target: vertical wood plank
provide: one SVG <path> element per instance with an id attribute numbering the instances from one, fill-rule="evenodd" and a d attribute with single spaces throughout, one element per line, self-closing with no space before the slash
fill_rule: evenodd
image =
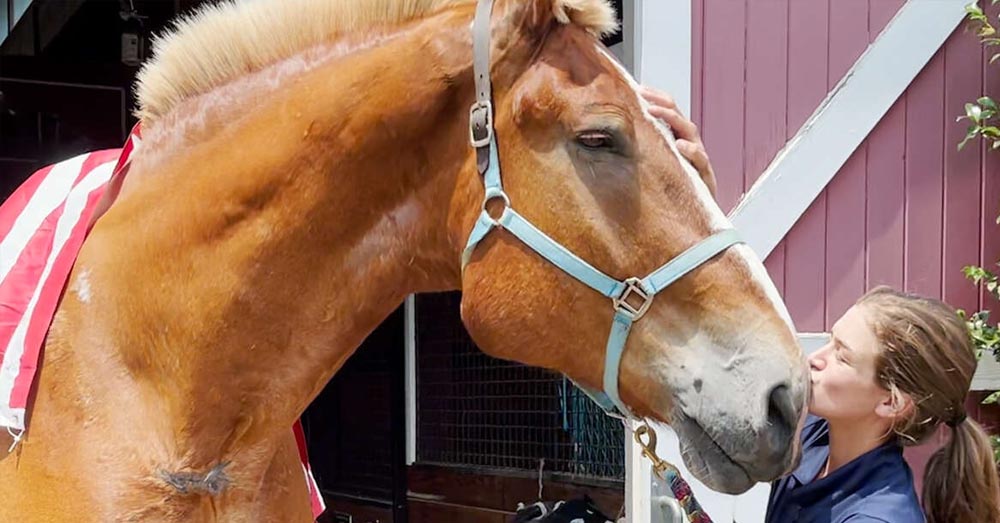
<path id="1" fill-rule="evenodd" d="M 786 104 L 788 51 L 787 47 L 788 25 L 788 0 L 770 0 L 763 2 L 750 2 L 747 9 L 746 80 L 744 114 L 744 189 L 749 188 L 757 179 L 786 141 Z"/>
<path id="2" fill-rule="evenodd" d="M 905 116 L 906 96 L 904 92 L 875 128 L 868 140 L 866 219 L 866 265 L 865 288 L 869 289 L 881 285 L 888 285 L 898 289 L 903 287 L 904 200 L 903 195 L 905 168 L 904 160 L 905 148 Z M 874 41 L 906 0 L 869 0 L 869 42 Z"/>
<path id="3" fill-rule="evenodd" d="M 714 152 L 713 163 L 718 183 L 717 200 L 724 211 L 731 209 L 743 193 L 743 154 L 745 52 L 746 3 L 739 0 L 704 0 L 704 37 L 703 82 L 702 134 L 707 150 Z"/>
<path id="4" fill-rule="evenodd" d="M 1000 213 L 1000 151 L 987 150 L 984 154 L 981 184 L 981 253 L 980 266 L 997 270 L 996 264 L 1000 259 L 1000 228 L 995 221 Z M 988 64 L 989 57 L 996 51 L 983 51 L 984 93 L 1000 94 L 1000 63 Z M 980 296 L 980 308 L 993 311 L 993 320 L 1000 319 L 1000 304 L 984 289 Z M 993 21 L 1000 12 L 1000 5 L 983 6 Z"/>
<path id="5" fill-rule="evenodd" d="M 743 185 L 744 191 L 753 184 L 786 141 L 786 116 L 788 8 L 788 0 L 770 0 L 766 2 L 750 2 L 747 7 L 746 68 L 746 80 L 744 114 L 744 146 Z M 780 294 L 784 292 L 785 252 L 783 244 L 779 244 L 765 260 L 765 265 Z"/>
<path id="6" fill-rule="evenodd" d="M 784 239 L 775 246 L 770 254 L 764 261 L 765 267 L 779 294 L 784 298 L 785 290 L 786 250 Z"/>
<path id="7" fill-rule="evenodd" d="M 933 297 L 941 297 L 943 194 L 943 161 L 944 135 L 941 123 L 944 113 L 944 54 L 939 51 L 912 83 L 907 93 L 906 120 L 905 254 L 904 283 L 909 291 Z"/>
<path id="8" fill-rule="evenodd" d="M 981 93 L 982 78 L 980 45 L 972 34 L 959 30 L 944 45 L 945 63 L 945 105 L 941 124 L 944 129 L 944 207 L 943 230 L 943 297 L 951 305 L 969 311 L 976 310 L 979 302 L 977 289 L 962 273 L 962 267 L 978 264 L 980 253 L 980 210 L 977 204 L 980 200 L 981 154 L 981 142 L 969 142 L 961 152 L 956 147 L 964 135 L 967 122 L 956 122 L 956 117 L 964 114 L 964 103 L 978 99 Z"/>
<path id="9" fill-rule="evenodd" d="M 793 1 L 789 3 L 788 30 L 787 116 L 786 139 L 792 138 L 827 94 L 829 7 L 829 0 L 819 0 L 814 2 L 801 2 Z M 785 249 L 785 287 L 784 298 L 797 328 L 804 332 L 815 332 L 824 330 L 824 296 L 826 216 L 826 192 L 823 191 L 793 227 L 783 242 Z"/>
<path id="10" fill-rule="evenodd" d="M 863 294 L 865 283 L 865 263 L 866 157 L 866 144 L 862 144 L 859 148 L 847 161 L 828 187 L 826 253 L 827 257 L 826 272 L 826 324 L 827 330 Z"/>
<path id="11" fill-rule="evenodd" d="M 869 32 L 870 36 L 869 41 L 874 41 L 881 32 L 902 6 L 906 0 L 869 0 Z"/>
<path id="12" fill-rule="evenodd" d="M 826 195 L 824 191 L 802 216 L 786 238 L 785 290 L 784 299 L 797 329 L 801 332 L 822 332 L 826 329 L 825 322 L 826 227 Z"/>
<path id="13" fill-rule="evenodd" d="M 846 162 L 827 188 L 826 273 L 826 328 L 830 327 L 856 300 L 864 290 L 865 228 L 866 144 L 863 143 Z M 838 0 L 830 3 L 828 89 L 832 89 L 866 48 L 869 40 L 867 0 Z"/>
<path id="14" fill-rule="evenodd" d="M 704 17 L 705 0 L 692 0 L 692 51 L 691 70 L 692 74 L 691 83 L 692 88 L 691 99 L 691 120 L 700 127 L 702 126 L 702 110 L 704 82 L 703 83 L 704 42 L 705 32 Z"/>
<path id="15" fill-rule="evenodd" d="M 905 92 L 873 131 L 868 140 L 866 242 L 867 240 L 866 289 L 882 285 L 888 285 L 898 289 L 903 288 L 904 224 L 904 169 L 906 98 Z"/>
<path id="16" fill-rule="evenodd" d="M 834 0 L 829 3 L 829 62 L 828 89 L 833 88 L 867 47 L 869 41 L 868 24 L 868 0 Z"/>

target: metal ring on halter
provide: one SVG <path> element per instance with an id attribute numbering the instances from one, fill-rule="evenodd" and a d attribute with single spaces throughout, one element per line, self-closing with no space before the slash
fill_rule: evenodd
<path id="1" fill-rule="evenodd" d="M 648 310 L 652 303 L 655 293 L 649 292 L 640 278 L 634 277 L 630 277 L 624 281 L 625 287 L 618 297 L 612 298 L 614 309 L 627 315 L 631 320 L 636 321 L 640 319 Z M 634 295 L 643 300 L 642 304 L 637 307 L 626 301 Z"/>
<path id="2" fill-rule="evenodd" d="M 490 201 L 498 198 L 502 200 L 504 204 L 504 210 L 498 215 L 502 217 L 503 213 L 511 206 L 510 199 L 502 189 L 491 187 L 486 190 L 482 206 L 482 210 L 491 221 L 493 226 L 499 227 L 503 226 L 499 222 L 499 218 L 495 218 L 488 212 L 487 207 Z"/>

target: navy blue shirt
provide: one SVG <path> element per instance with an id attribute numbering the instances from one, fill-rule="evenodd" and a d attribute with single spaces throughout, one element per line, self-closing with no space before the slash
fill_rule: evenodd
<path id="1" fill-rule="evenodd" d="M 889 442 L 862 455 L 821 479 L 815 479 L 825 465 L 829 454 L 829 426 L 825 420 L 810 415 L 802 432 L 803 456 L 799 466 L 792 474 L 773 482 L 767 512 L 766 523 L 924 523 L 925 519 L 914 489 L 912 473 L 904 459 L 901 446 L 895 442 Z"/>

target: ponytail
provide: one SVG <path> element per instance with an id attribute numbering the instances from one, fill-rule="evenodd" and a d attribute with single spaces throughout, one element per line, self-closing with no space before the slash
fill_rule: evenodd
<path id="1" fill-rule="evenodd" d="M 923 489 L 923 506 L 928 523 L 952 523 L 957 522 L 1000 523 L 1000 483 L 991 445 L 986 433 L 977 422 L 961 417 L 948 424 L 952 427 L 950 441 L 933 454 L 926 468 Z"/>
<path id="2" fill-rule="evenodd" d="M 951 427 L 950 441 L 932 456 L 926 468 L 922 500 L 927 523 L 1000 523 L 1000 480 L 988 437 L 978 423 L 965 417 L 964 406 L 977 365 L 974 346 L 966 324 L 951 307 L 941 301 L 898 292 L 886 287 L 877 287 L 861 298 L 858 303 L 866 308 L 868 319 L 881 346 L 876 362 L 876 381 L 884 390 L 909 395 L 915 407 L 893 427 L 898 441 L 905 446 L 924 441 L 942 425 Z"/>

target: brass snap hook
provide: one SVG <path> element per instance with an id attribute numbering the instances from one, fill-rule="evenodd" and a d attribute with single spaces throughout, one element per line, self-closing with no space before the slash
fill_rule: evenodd
<path id="1" fill-rule="evenodd" d="M 677 469 L 673 465 L 659 457 L 656 453 L 657 436 L 655 430 L 644 421 L 634 432 L 634 438 L 637 443 L 642 449 L 642 454 L 650 460 L 652 464 L 653 472 L 662 479 L 666 479 L 666 473 L 671 470 L 677 475 Z"/>

